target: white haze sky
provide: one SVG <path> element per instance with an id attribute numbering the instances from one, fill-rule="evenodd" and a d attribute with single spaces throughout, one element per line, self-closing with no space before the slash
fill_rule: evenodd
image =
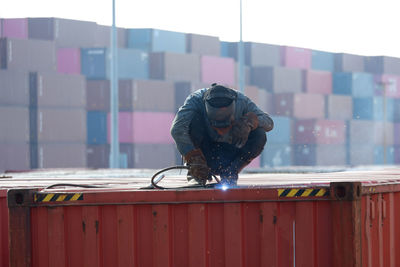
<path id="1" fill-rule="evenodd" d="M 400 0 L 337 0 L 333 1 L 319 0 L 277 0 L 273 1 L 261 0 L 243 0 L 242 4 L 243 18 L 243 40 L 248 41 L 273 44 L 294 46 L 326 51 L 351 53 L 368 56 L 373 55 L 382 55 L 400 57 Z M 116 23 L 118 27 L 133 28 L 154 28 L 189 33 L 194 33 L 215 36 L 219 37 L 221 41 L 238 41 L 240 37 L 240 0 L 116 0 Z M 0 17 L 6 18 L 19 17 L 56 17 L 92 21 L 105 25 L 112 25 L 112 0 L 0 0 Z"/>

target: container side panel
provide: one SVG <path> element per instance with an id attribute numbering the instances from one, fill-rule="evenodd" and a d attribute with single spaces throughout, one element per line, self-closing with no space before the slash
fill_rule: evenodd
<path id="1" fill-rule="evenodd" d="M 115 266 L 117 262 L 118 253 L 117 242 L 117 215 L 116 206 L 104 206 L 101 210 L 101 219 L 99 223 L 101 240 L 102 256 L 102 260 L 103 266 Z"/>
<path id="2" fill-rule="evenodd" d="M 224 253 L 225 248 L 224 247 L 225 243 L 224 228 L 225 223 L 224 218 L 224 204 L 209 204 L 208 207 L 208 249 L 207 253 L 208 257 L 208 266 L 216 267 L 221 266 L 221 267 L 225 266 L 225 262 L 224 257 L 220 256 L 225 254 Z"/>
<path id="3" fill-rule="evenodd" d="M 47 209 L 48 215 L 48 240 L 49 248 L 48 252 L 49 260 L 49 266 L 53 266 L 62 267 L 66 266 L 65 244 L 64 225 L 64 207 L 56 207 Z"/>
<path id="4" fill-rule="evenodd" d="M 262 219 L 260 231 L 260 239 L 261 261 L 261 266 L 277 266 L 277 232 L 278 234 L 277 227 L 277 203 L 273 202 L 267 202 L 263 203 L 260 203 L 260 207 Z"/>
<path id="5" fill-rule="evenodd" d="M 296 260 L 296 266 L 303 267 L 311 267 L 315 266 L 314 257 L 315 249 L 316 247 L 314 241 L 315 228 L 314 221 L 314 208 L 315 202 L 297 202 L 296 207 L 296 215 L 295 236 L 296 244 L 295 242 Z"/>
<path id="6" fill-rule="evenodd" d="M 171 226 L 170 222 L 169 205 L 155 205 L 152 210 L 153 214 L 153 248 L 155 253 L 154 256 L 154 266 L 159 266 L 159 267 L 163 266 L 168 267 L 166 266 L 171 266 L 170 262 L 171 258 L 170 233 Z"/>
<path id="7" fill-rule="evenodd" d="M 173 262 L 172 266 L 176 267 L 180 266 L 184 267 L 188 266 L 188 218 L 187 205 L 177 205 L 173 207 L 173 219 L 172 217 L 173 224 L 172 228 L 173 236 L 173 243 L 172 247 L 173 251 Z"/>
<path id="8" fill-rule="evenodd" d="M 48 250 L 49 252 L 48 237 L 48 216 L 46 207 L 39 207 L 31 210 L 31 218 L 32 240 L 32 263 L 33 267 L 49 267 L 49 257 Z"/>
<path id="9" fill-rule="evenodd" d="M 130 266 L 134 266 L 134 237 L 135 239 L 133 224 L 134 222 L 133 207 L 131 206 L 122 205 L 117 207 L 118 225 L 118 231 L 117 235 L 118 241 L 117 240 L 118 252 L 118 266 L 121 267 Z"/>
<path id="10" fill-rule="evenodd" d="M 364 197 L 363 196 L 361 206 L 362 204 L 362 215 L 361 213 L 362 219 L 362 227 L 364 228 L 362 231 L 362 239 L 364 239 L 362 244 L 363 246 L 362 259 L 365 266 L 370 267 L 371 267 L 372 261 L 372 243 L 371 239 L 372 215 L 371 208 L 372 204 L 371 199 L 369 195 L 368 195 Z"/>
<path id="11" fill-rule="evenodd" d="M 379 251 L 380 246 L 379 239 L 379 227 L 378 202 L 378 194 L 373 194 L 375 195 L 371 195 L 371 199 L 370 203 L 371 207 L 371 257 L 372 261 L 371 262 L 371 266 L 381 266 L 380 264 Z"/>
<path id="12" fill-rule="evenodd" d="M 379 244 L 379 250 L 377 251 L 379 256 L 379 266 L 383 266 L 384 261 L 383 256 L 384 252 L 383 250 L 384 246 L 383 229 L 383 196 L 382 194 L 378 194 L 377 204 L 378 216 L 378 235 L 379 241 L 378 246 Z"/>
<path id="13" fill-rule="evenodd" d="M 190 242 L 189 243 L 189 262 L 188 267 L 199 267 L 206 266 L 206 260 L 207 232 L 208 227 L 207 224 L 205 211 L 206 207 L 205 204 L 193 204 L 188 207 L 188 233 Z"/>
<path id="14" fill-rule="evenodd" d="M 136 247 L 137 253 L 137 264 L 134 266 L 153 266 L 153 254 L 155 258 L 158 252 L 153 250 L 153 241 L 152 237 L 153 235 L 152 214 L 152 206 L 148 205 L 144 205 L 136 207 L 137 233 L 137 242 L 138 246 Z"/>
<path id="15" fill-rule="evenodd" d="M 67 266 L 81 267 L 85 267 L 83 264 L 84 255 L 83 252 L 83 242 L 82 219 L 82 207 L 65 207 L 65 214 L 64 219 L 66 223 L 65 228 L 65 236 L 67 253 L 66 254 Z"/>
<path id="16" fill-rule="evenodd" d="M 99 207 L 93 207 L 90 206 L 86 207 L 82 207 L 82 213 L 83 221 L 82 219 L 83 237 L 83 246 L 84 262 L 84 266 L 93 267 L 99 267 L 100 265 L 99 256 L 100 258 L 100 247 L 99 224 Z"/>
<path id="17" fill-rule="evenodd" d="M 7 199 L 6 197 L 0 197 L 0 250 L 0 266 L 8 266 L 9 260 L 8 236 L 8 220 Z"/>
<path id="18" fill-rule="evenodd" d="M 293 238 L 293 227 L 295 224 L 295 214 L 296 210 L 294 202 L 283 202 L 278 204 L 278 217 L 277 222 L 278 232 L 277 236 L 278 238 L 277 242 L 278 256 L 278 262 L 277 266 L 281 267 L 286 266 L 293 266 L 294 253 Z"/>
<path id="19" fill-rule="evenodd" d="M 243 209 L 243 221 L 244 225 L 243 227 L 245 232 L 243 237 L 244 257 L 244 262 L 245 262 L 244 266 L 260 266 L 260 227 L 261 215 L 260 208 L 258 203 L 246 203 L 242 205 Z"/>
<path id="20" fill-rule="evenodd" d="M 331 206 L 329 202 L 320 201 L 322 202 L 316 202 L 314 207 L 315 209 L 314 222 L 315 220 L 316 231 L 314 244 L 316 245 L 316 250 L 313 257 L 316 257 L 316 263 L 315 265 L 319 267 L 332 266 L 332 241 L 333 243 L 332 235 L 332 231 Z"/>
<path id="21" fill-rule="evenodd" d="M 384 262 L 384 266 L 394 267 L 395 262 L 394 261 L 395 254 L 394 233 L 394 203 L 393 204 L 394 197 L 394 193 L 387 193 L 383 195 L 382 207 L 383 209 L 382 215 L 383 223 L 383 241 L 384 239 L 383 248 L 384 253 L 383 256 Z"/>
<path id="22" fill-rule="evenodd" d="M 239 267 L 243 266 L 243 254 L 242 254 L 244 247 L 242 236 L 243 234 L 242 227 L 242 220 L 243 216 L 245 216 L 242 212 L 242 205 L 237 203 L 226 203 L 224 209 L 224 215 L 225 227 L 224 231 L 225 239 L 225 266 Z"/>
<path id="23" fill-rule="evenodd" d="M 400 192 L 396 192 L 394 195 L 394 202 L 393 200 L 394 206 L 393 208 L 394 212 L 393 214 L 394 218 L 394 225 L 397 227 L 394 227 L 394 232 L 392 237 L 394 240 L 395 246 L 394 256 L 395 254 L 395 264 L 392 266 L 400 266 L 400 226 L 399 228 L 400 222 L 400 211 L 399 213 L 400 207 Z"/>

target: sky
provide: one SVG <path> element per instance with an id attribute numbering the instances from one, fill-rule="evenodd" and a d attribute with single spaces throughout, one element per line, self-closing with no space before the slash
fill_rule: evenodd
<path id="1" fill-rule="evenodd" d="M 242 36 L 244 41 L 293 46 L 325 51 L 349 53 L 367 56 L 387 56 L 400 57 L 400 16 L 400 0 L 337 0 L 333 1 L 321 0 L 281 0 L 277 1 L 259 0 L 242 0 Z M 209 35 L 219 37 L 221 41 L 240 41 L 240 0 L 142 0 L 138 1 L 130 0 L 115 0 L 116 8 L 116 25 L 125 28 L 154 28 L 173 31 Z M 104 25 L 112 25 L 112 0 L 0 0 L 0 17 L 6 18 L 25 17 L 55 17 L 91 21 Z"/>

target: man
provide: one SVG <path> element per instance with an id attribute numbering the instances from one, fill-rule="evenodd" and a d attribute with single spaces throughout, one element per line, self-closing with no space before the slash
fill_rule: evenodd
<path id="1" fill-rule="evenodd" d="M 273 121 L 270 116 L 262 111 L 245 95 L 228 87 L 216 84 L 212 84 L 211 88 L 199 89 L 188 96 L 183 105 L 178 111 L 171 127 L 171 134 L 175 141 L 178 149 L 189 167 L 188 180 L 193 180 L 202 185 L 206 184 L 207 180 L 211 180 L 211 174 L 219 175 L 223 184 L 237 185 L 238 173 L 255 158 L 261 153 L 266 142 L 266 132 L 273 130 Z"/>

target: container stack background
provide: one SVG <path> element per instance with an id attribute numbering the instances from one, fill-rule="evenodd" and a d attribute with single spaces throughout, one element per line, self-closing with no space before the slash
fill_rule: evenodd
<path id="1" fill-rule="evenodd" d="M 249 168 L 264 168 L 288 166 L 330 166 L 388 164 L 400 164 L 400 59 L 382 56 L 364 56 L 250 42 L 245 42 L 245 93 L 263 110 L 270 114 L 275 122 L 275 129 L 267 134 L 268 142 L 261 156 L 252 162 Z M 107 168 L 109 163 L 110 139 L 110 92 L 109 69 L 111 28 L 92 22 L 53 18 L 23 18 L 19 19 L 0 19 L 0 170 L 22 170 L 40 168 Z M 130 29 L 118 28 L 119 120 L 119 137 L 123 168 L 161 168 L 181 163 L 181 159 L 169 131 L 176 112 L 190 93 L 197 89 L 206 87 L 215 82 L 238 88 L 238 42 L 222 42 L 218 37 L 153 29 Z"/>

